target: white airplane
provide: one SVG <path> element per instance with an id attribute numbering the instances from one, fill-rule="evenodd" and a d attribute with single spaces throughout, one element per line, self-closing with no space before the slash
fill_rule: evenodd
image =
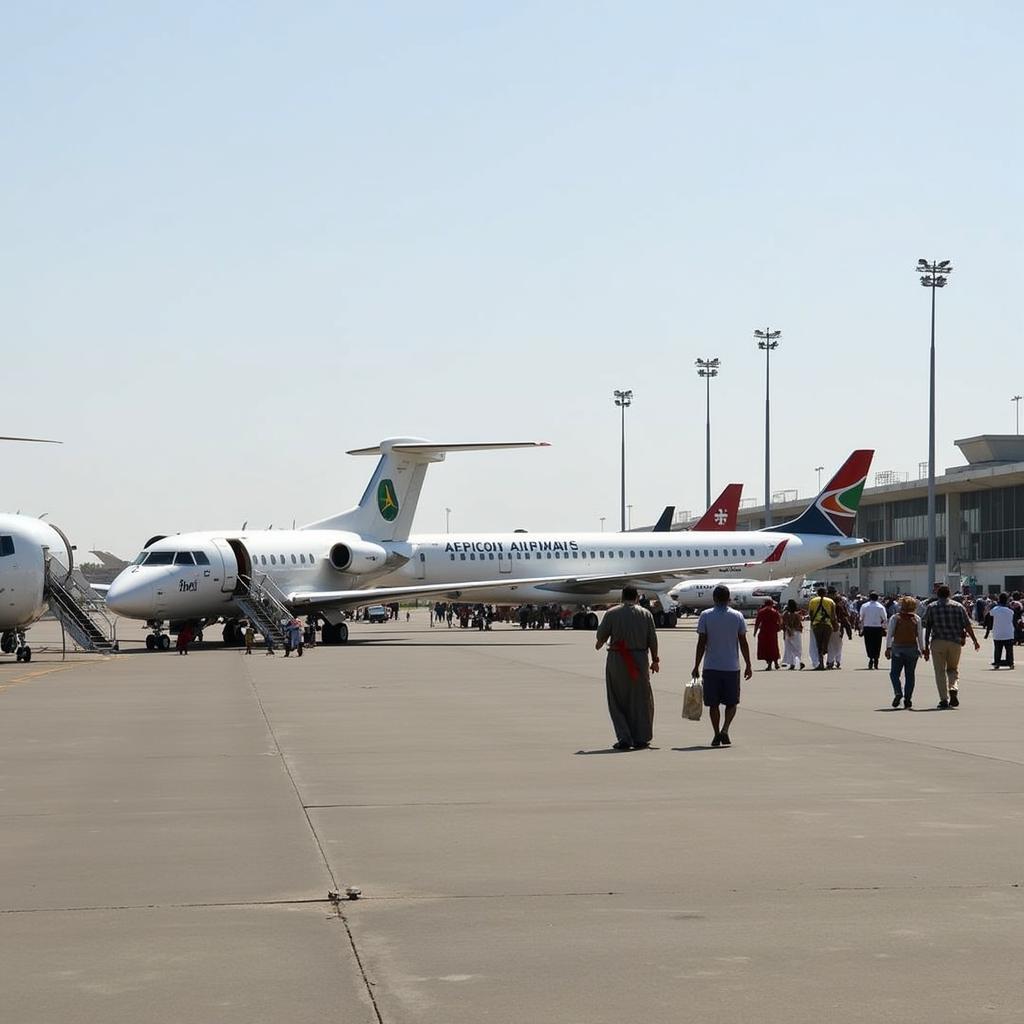
<path id="1" fill-rule="evenodd" d="M 713 591 L 720 584 L 728 585 L 732 606 L 743 611 L 758 610 L 768 597 L 784 606 L 790 598 L 801 602 L 805 588 L 802 582 L 803 577 L 786 577 L 775 580 L 765 581 L 726 578 L 683 582 L 674 587 L 669 593 L 669 597 L 676 602 L 679 612 L 692 612 L 713 607 Z"/>
<path id="2" fill-rule="evenodd" d="M 236 643 L 243 616 L 260 622 L 262 605 L 270 618 L 307 612 L 325 620 L 324 643 L 346 641 L 345 609 L 408 597 L 443 596 L 498 603 L 557 603 L 584 606 L 616 600 L 621 586 L 632 582 L 658 597 L 662 617 L 673 617 L 668 591 L 682 579 L 736 572 L 771 576 L 788 562 L 799 572 L 878 547 L 848 536 L 872 452 L 857 452 L 799 520 L 797 533 L 609 533 L 410 535 L 411 522 L 428 464 L 444 460 L 446 452 L 538 446 L 534 444 L 437 444 L 423 440 L 397 438 L 349 454 L 381 456 L 361 501 L 355 508 L 296 530 L 250 531 L 205 531 L 155 539 L 110 585 L 106 605 L 120 615 L 149 621 L 155 631 L 147 646 L 163 646 L 162 621 L 225 622 L 224 640 Z M 596 615 L 589 613 L 575 623 L 582 628 L 596 628 Z M 846 485 L 852 465 L 860 475 Z"/>
<path id="3" fill-rule="evenodd" d="M 69 625 L 73 636 L 87 645 L 90 641 L 82 632 L 92 633 L 96 628 L 89 609 L 77 607 L 85 597 L 80 588 L 82 583 L 74 574 L 74 548 L 62 530 L 44 520 L 19 514 L 0 514 L 0 654 L 14 654 L 19 662 L 31 661 L 32 651 L 26 640 L 26 631 L 51 608 Z M 3 436 L 0 440 L 55 444 L 62 442 L 45 439 Z"/>

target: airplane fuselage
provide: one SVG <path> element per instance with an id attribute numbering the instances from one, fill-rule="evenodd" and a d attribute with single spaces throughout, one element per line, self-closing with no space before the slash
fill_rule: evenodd
<path id="1" fill-rule="evenodd" d="M 42 520 L 15 514 L 0 514 L 0 631 L 24 629 L 40 618 L 48 608 L 45 593 L 45 560 L 47 550 L 66 562 L 69 558 L 66 541 L 58 531 Z"/>
<path id="2" fill-rule="evenodd" d="M 618 601 L 620 587 L 547 584 L 530 585 L 531 578 L 565 576 L 574 578 L 699 568 L 737 562 L 735 569 L 715 570 L 715 575 L 765 579 L 802 574 L 835 561 L 827 546 L 845 538 L 752 532 L 614 533 L 529 533 L 417 535 L 404 542 L 373 542 L 343 531 L 319 530 L 205 531 L 167 537 L 151 545 L 114 581 L 106 598 L 109 606 L 123 616 L 149 620 L 233 617 L 238 574 L 268 578 L 285 594 L 315 593 L 348 588 L 453 584 L 495 580 L 493 589 L 467 591 L 465 601 L 494 603 L 554 603 L 583 606 Z M 665 595 L 679 580 L 667 576 L 664 581 L 648 581 L 640 586 L 648 592 Z M 777 562 L 763 562 L 785 540 L 785 546 Z"/>

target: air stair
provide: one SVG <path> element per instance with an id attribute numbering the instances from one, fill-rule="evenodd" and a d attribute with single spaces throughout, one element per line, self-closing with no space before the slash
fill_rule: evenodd
<path id="1" fill-rule="evenodd" d="M 91 587 L 84 575 L 78 570 L 69 570 L 51 555 L 46 561 L 46 594 L 51 611 L 71 637 L 76 646 L 85 652 L 107 654 L 117 651 L 116 626 L 109 616 L 104 612 L 102 599 Z"/>
<path id="2" fill-rule="evenodd" d="M 261 574 L 260 578 L 252 578 L 242 575 L 238 575 L 238 585 L 234 594 L 234 601 L 259 633 L 275 647 L 283 647 L 287 641 L 281 623 L 292 619 L 292 614 L 285 605 L 285 596 L 266 574 Z"/>

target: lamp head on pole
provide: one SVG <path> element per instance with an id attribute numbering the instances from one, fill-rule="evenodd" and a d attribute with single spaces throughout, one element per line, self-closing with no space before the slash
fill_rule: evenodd
<path id="1" fill-rule="evenodd" d="M 942 288 L 948 283 L 948 275 L 954 271 L 950 261 L 946 260 L 929 263 L 927 260 L 919 259 L 915 271 L 922 275 L 920 280 L 923 287 Z"/>
<path id="2" fill-rule="evenodd" d="M 616 406 L 625 408 L 631 405 L 633 394 L 632 390 L 614 390 L 614 400 Z"/>
<path id="3" fill-rule="evenodd" d="M 754 337 L 758 339 L 758 348 L 761 350 L 773 350 L 778 347 L 778 338 L 781 337 L 781 330 L 767 330 L 755 330 L 753 333 Z"/>
<path id="4" fill-rule="evenodd" d="M 698 358 L 695 362 L 697 368 L 698 376 L 702 378 L 717 376 L 719 368 L 721 364 L 720 359 L 716 357 L 717 358 L 707 359 Z"/>

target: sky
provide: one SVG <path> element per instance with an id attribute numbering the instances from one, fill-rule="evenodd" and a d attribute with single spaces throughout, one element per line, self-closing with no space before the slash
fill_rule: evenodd
<path id="1" fill-rule="evenodd" d="M 451 530 L 595 530 L 619 519 L 619 416 L 612 390 L 634 390 L 626 417 L 627 487 L 633 525 L 653 522 L 664 505 L 703 511 L 705 393 L 694 359 L 721 358 L 711 397 L 713 491 L 738 480 L 746 497 L 763 498 L 765 365 L 751 332 L 769 327 L 783 332 L 771 362 L 772 488 L 806 495 L 856 447 L 876 448 L 874 468 L 916 475 L 927 454 L 929 295 L 913 273 L 917 258 L 952 259 L 955 273 L 937 297 L 937 468 L 963 463 L 953 439 L 1015 430 L 1013 395 L 1024 391 L 1024 360 L 1016 311 L 1024 224 L 1019 64 L 1024 12 L 1014 3 L 851 4 L 523 3 L 177 3 L 9 4 L 0 36 L 0 93 L 5 157 L 0 163 L 0 325 L 6 357 L 0 433 L 61 438 L 62 447 L 4 444 L 0 510 L 50 515 L 82 549 L 100 547 L 131 557 L 153 533 L 312 521 L 356 503 L 374 466 L 344 451 L 403 434 L 441 441 L 548 440 L 550 449 L 452 455 L 428 474 L 414 529 L 439 532 L 451 507 Z"/>

